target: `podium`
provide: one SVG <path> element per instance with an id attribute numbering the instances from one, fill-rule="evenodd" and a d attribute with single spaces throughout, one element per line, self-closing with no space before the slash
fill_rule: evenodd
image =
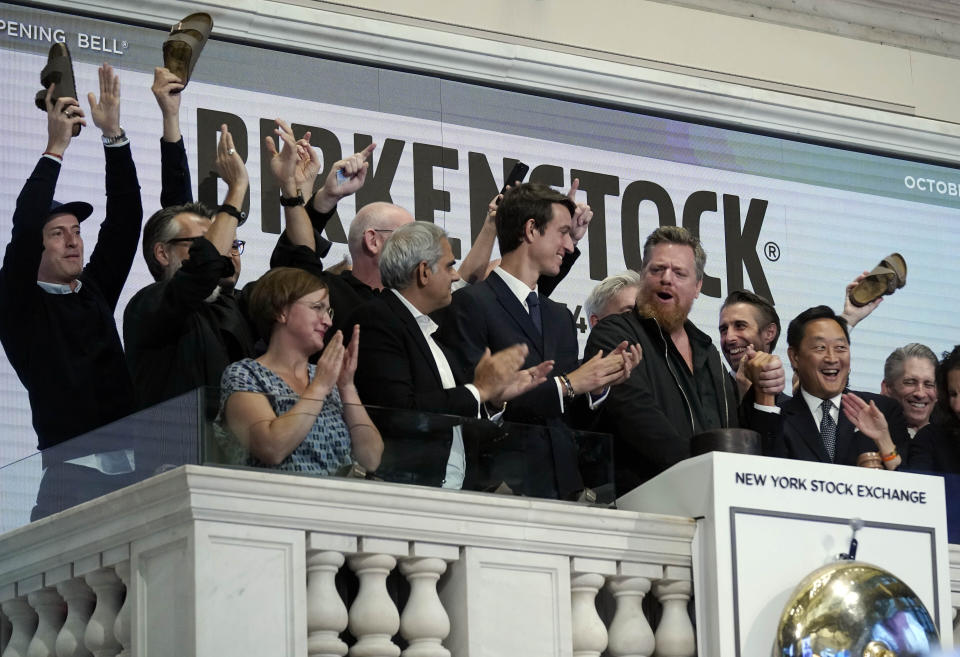
<path id="1" fill-rule="evenodd" d="M 714 657 L 760 657 L 771 655 L 781 613 L 795 586 L 812 571 L 831 562 L 848 549 L 852 532 L 850 520 L 858 517 L 862 522 L 857 559 L 886 569 L 909 585 L 926 607 L 937 626 L 943 649 L 952 647 L 950 580 L 944 485 L 940 477 L 773 458 L 714 452 L 683 461 L 617 500 L 620 509 L 694 517 L 697 521 L 693 552 L 698 654 Z"/>

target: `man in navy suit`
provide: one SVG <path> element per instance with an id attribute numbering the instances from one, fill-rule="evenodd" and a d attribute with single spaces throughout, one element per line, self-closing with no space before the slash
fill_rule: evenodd
<path id="1" fill-rule="evenodd" d="M 887 397 L 865 392 L 845 392 L 850 370 L 850 344 L 846 321 L 826 306 L 817 306 L 800 313 L 789 325 L 787 337 L 790 362 L 800 381 L 799 393 L 779 406 L 774 406 L 773 395 L 757 391 L 751 425 L 763 434 L 766 454 L 780 457 L 856 466 L 859 455 L 865 452 L 879 452 L 885 468 L 896 469 L 902 461 L 897 450 L 907 442 L 906 425 L 900 405 Z M 768 354 L 759 354 L 747 363 L 748 376 L 754 376 Z"/>
<path id="2" fill-rule="evenodd" d="M 515 344 L 493 354 L 485 353 L 475 367 L 471 383 L 465 373 L 451 367 L 448 356 L 432 337 L 437 327 L 429 315 L 451 304 L 451 285 L 460 280 L 447 236 L 441 227 L 425 222 L 412 222 L 397 229 L 384 245 L 378 265 L 385 292 L 357 308 L 347 320 L 347 325 L 360 325 L 362 338 L 355 381 L 364 403 L 385 407 L 474 418 L 484 415 L 497 415 L 505 402 L 542 383 L 553 364 L 549 361 L 521 371 L 529 350 L 525 344 Z M 425 418 L 418 415 L 390 413 L 386 423 L 413 440 L 401 440 L 388 429 L 385 434 L 386 450 L 384 457 L 393 478 L 399 477 L 410 482 L 460 488 L 469 474 L 460 425 L 452 428 L 439 418 Z M 412 429 L 410 425 L 436 425 L 435 433 Z"/>
<path id="3" fill-rule="evenodd" d="M 586 400 L 591 408 L 602 402 L 610 386 L 628 379 L 631 367 L 640 360 L 640 351 L 623 343 L 606 355 L 599 353 L 581 366 L 574 319 L 567 308 L 538 292 L 536 283 L 542 274 L 556 276 L 566 255 L 573 251 L 571 232 L 576 205 L 570 198 L 544 185 L 526 182 L 506 192 L 496 212 L 497 237 L 502 258 L 501 263 L 485 280 L 457 291 L 443 321 L 439 338 L 452 352 L 458 367 L 471 373 L 487 350 L 498 351 L 520 342 L 528 347 L 525 368 L 549 359 L 555 362 L 554 376 L 508 403 L 503 418 L 508 421 L 547 426 L 547 431 L 527 432 L 522 440 L 520 466 L 505 479 L 514 490 L 536 496 L 570 498 L 584 487 L 577 467 L 577 447 L 563 420 L 571 415 L 572 408 Z"/>

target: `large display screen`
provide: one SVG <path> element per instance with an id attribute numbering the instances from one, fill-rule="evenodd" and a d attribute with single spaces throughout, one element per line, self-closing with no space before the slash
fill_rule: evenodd
<path id="1" fill-rule="evenodd" d="M 419 219 L 440 223 L 456 241 L 455 249 L 462 257 L 482 222 L 486 205 L 517 158 L 532 166 L 532 178 L 566 190 L 574 177 L 595 213 L 577 265 L 553 295 L 576 315 L 582 344 L 589 329 L 581 307 L 592 287 L 607 275 L 640 266 L 642 241 L 657 225 L 681 224 L 701 235 L 708 257 L 703 288 L 691 320 L 716 338 L 719 303 L 729 291 L 746 287 L 772 299 L 784 323 L 809 306 L 825 303 L 840 311 L 847 282 L 891 252 L 901 252 L 909 265 L 908 283 L 853 332 L 851 387 L 879 391 L 884 358 L 896 347 L 917 340 L 939 352 L 955 344 L 960 317 L 956 256 L 960 249 L 960 172 L 955 168 L 779 138 L 574 101 L 330 59 L 278 49 L 211 40 L 182 98 L 181 123 L 199 198 L 213 204 L 224 189 L 209 173 L 220 123 L 229 124 L 250 171 L 249 220 L 239 233 L 247 242 L 240 285 L 264 273 L 282 221 L 277 191 L 264 177 L 264 137 L 271 134 L 276 116 L 294 123 L 298 134 L 308 127 L 326 165 L 375 141 L 378 145 L 368 183 L 356 197 L 345 199 L 326 233 L 335 244 L 328 261 L 335 264 L 346 253 L 344 232 L 359 205 L 382 200 L 401 204 Z M 160 206 L 159 158 L 160 112 L 150 91 L 153 67 L 161 64 L 165 31 L 0 3 L 0 202 L 0 249 L 7 247 L 16 197 L 46 144 L 46 117 L 33 103 L 50 43 L 62 39 L 72 50 L 79 95 L 97 91 L 97 65 L 106 60 L 119 71 L 122 88 L 122 124 L 131 140 L 147 217 Z M 82 225 L 87 257 L 95 247 L 98 225 L 104 214 L 103 155 L 97 128 L 89 126 L 68 149 L 55 196 L 59 201 L 84 200 L 94 204 L 94 215 Z M 0 465 L 36 449 L 26 393 L 5 357 L 0 364 Z M 129 297 L 152 280 L 138 255 L 115 316 L 119 326 Z M 786 363 L 785 339 L 776 349 Z"/>

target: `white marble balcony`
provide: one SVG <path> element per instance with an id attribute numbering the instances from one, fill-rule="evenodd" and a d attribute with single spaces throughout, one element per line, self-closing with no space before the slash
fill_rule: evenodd
<path id="1" fill-rule="evenodd" d="M 0 536 L 0 653 L 1 657 L 82 656 L 342 656 L 348 653 L 344 629 L 357 639 L 349 649 L 351 657 L 397 657 L 402 651 L 392 637 L 403 637 L 403 657 L 618 656 L 688 656 L 696 653 L 694 627 L 686 610 L 693 591 L 691 547 L 697 523 L 692 519 L 590 507 L 572 503 L 353 480 L 317 478 L 187 465 Z M 359 592 L 345 602 L 334 583 L 339 570 L 351 569 L 359 582 Z M 410 586 L 401 609 L 388 592 L 387 576 L 396 569 Z M 659 622 L 649 622 L 641 603 L 646 595 L 657 597 Z"/>

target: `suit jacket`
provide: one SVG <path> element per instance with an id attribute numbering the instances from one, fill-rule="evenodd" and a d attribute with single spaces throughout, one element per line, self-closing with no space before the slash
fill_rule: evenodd
<path id="1" fill-rule="evenodd" d="M 819 428 L 802 395 L 798 394 L 780 405 L 781 415 L 753 410 L 751 414 L 751 427 L 759 431 L 764 441 L 764 454 L 770 456 L 827 463 L 831 463 L 821 438 Z M 859 455 L 864 452 L 877 452 L 877 447 L 873 440 L 857 431 L 841 408 L 838 422 L 834 464 L 856 465 Z M 891 436 L 899 452 L 903 453 L 909 439 L 901 405 L 893 399 L 867 392 L 853 392 L 868 403 L 873 400 L 886 418 Z"/>
<path id="2" fill-rule="evenodd" d="M 360 325 L 360 349 L 355 382 L 362 400 L 367 404 L 391 408 L 476 418 L 479 403 L 472 392 L 462 384 L 463 375 L 452 367 L 457 387 L 444 389 L 434 357 L 415 318 L 393 292 L 385 292 L 360 306 L 346 320 L 347 325 Z M 451 427 L 457 424 L 445 418 L 426 417 L 418 413 L 384 413 L 372 409 L 385 440 L 385 454 L 378 474 L 388 479 L 437 486 L 443 482 L 452 439 Z M 468 457 L 468 476 L 475 468 Z"/>
<path id="3" fill-rule="evenodd" d="M 470 417 L 477 417 L 478 403 L 472 392 L 462 385 L 449 389 L 444 389 L 433 355 L 416 320 L 393 292 L 385 291 L 382 295 L 359 306 L 345 322 L 349 325 L 359 324 L 361 328 L 361 346 L 355 381 L 360 394 L 365 403 L 396 408 Z M 464 380 L 463 374 L 452 367 L 458 385 Z"/>
<path id="4" fill-rule="evenodd" d="M 453 357 L 451 365 L 472 380 L 474 368 L 486 348 L 495 352 L 518 343 L 527 344 L 529 352 L 523 367 L 527 368 L 551 359 L 555 361 L 554 374 L 571 372 L 579 366 L 579 351 L 574 320 L 566 306 L 539 294 L 542 333 L 536 329 L 528 313 L 501 277 L 494 272 L 484 280 L 459 290 L 454 294 L 437 337 Z M 507 481 L 511 486 L 520 485 L 528 495 L 567 497 L 584 487 L 578 472 L 576 446 L 563 418 L 572 412 L 571 403 L 562 408 L 556 381 L 549 377 L 546 382 L 508 403 L 504 416 L 506 421 L 547 426 L 549 440 L 545 442 L 542 431 L 535 436 L 530 432 L 525 432 L 522 447 L 524 466 L 523 481 Z"/>

